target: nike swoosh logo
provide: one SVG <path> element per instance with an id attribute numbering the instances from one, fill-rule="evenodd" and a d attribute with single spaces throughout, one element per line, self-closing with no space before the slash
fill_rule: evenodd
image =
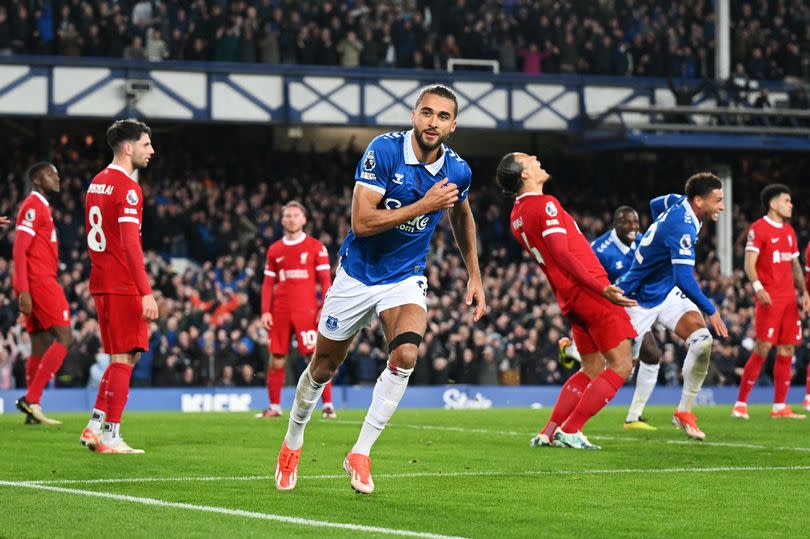
<path id="1" fill-rule="evenodd" d="M 276 261 L 274 262 L 279 263 L 283 261 L 285 257 L 283 256 L 281 257 L 279 257 L 274 260 Z"/>
<path id="2" fill-rule="evenodd" d="M 775 243 L 779 241 L 779 238 L 772 238 L 771 241 L 773 243 Z"/>

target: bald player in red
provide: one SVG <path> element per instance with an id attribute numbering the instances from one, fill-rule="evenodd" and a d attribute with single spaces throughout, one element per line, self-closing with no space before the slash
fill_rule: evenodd
<path id="1" fill-rule="evenodd" d="M 44 415 L 40 405 L 40 400 L 45 387 L 59 369 L 73 341 L 70 323 L 70 311 L 63 289 L 57 280 L 58 266 L 58 246 L 56 232 L 50 208 L 49 198 L 60 191 L 60 180 L 58 172 L 54 165 L 48 162 L 39 162 L 29 168 L 26 177 L 32 189 L 21 205 L 18 214 L 13 252 L 14 268 L 13 288 L 19 299 L 19 307 L 23 317 L 25 327 L 31 337 L 31 354 L 26 363 L 26 394 L 16 401 L 17 408 L 26 415 L 26 424 L 45 424 L 52 425 L 62 423 Z"/>

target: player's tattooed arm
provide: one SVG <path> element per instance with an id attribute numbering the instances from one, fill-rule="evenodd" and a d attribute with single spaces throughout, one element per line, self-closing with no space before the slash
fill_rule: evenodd
<path id="1" fill-rule="evenodd" d="M 389 208 L 380 204 L 383 199 L 383 195 L 360 184 L 356 184 L 352 201 L 351 226 L 354 233 L 357 237 L 374 235 L 389 230 L 414 218 L 441 209 L 451 209 L 458 200 L 459 191 L 457 186 L 451 183 L 445 178 L 432 186 L 427 192 L 423 198 L 411 204 L 393 208 Z"/>
<path id="2" fill-rule="evenodd" d="M 766 305 L 771 304 L 771 299 L 767 291 L 761 284 L 758 285 L 753 283 L 759 283 L 756 267 L 756 263 L 760 253 L 750 250 L 745 250 L 744 266 L 744 270 L 749 280 L 753 285 L 757 299 L 761 304 Z"/>
<path id="3" fill-rule="evenodd" d="M 810 315 L 810 296 L 806 287 L 805 278 L 798 256 L 793 259 L 792 265 L 792 269 L 795 286 L 801 293 L 801 303 L 803 311 L 806 315 Z"/>
<path id="4" fill-rule="evenodd" d="M 457 244 L 464 260 L 469 276 L 467 287 L 466 302 L 468 306 L 475 303 L 474 320 L 478 321 L 486 311 L 486 303 L 478 260 L 476 236 L 476 227 L 469 201 L 465 201 L 449 210 L 450 223 Z"/>

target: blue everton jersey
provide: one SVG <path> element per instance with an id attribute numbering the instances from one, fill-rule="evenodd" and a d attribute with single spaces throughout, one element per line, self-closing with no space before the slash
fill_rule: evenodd
<path id="1" fill-rule="evenodd" d="M 679 264 L 695 266 L 695 245 L 700 224 L 685 196 L 669 195 L 651 201 L 652 215 L 660 214 L 641 238 L 631 268 L 617 283 L 627 296 L 636 300 L 640 305 L 648 308 L 660 305 L 675 285 L 672 265 Z"/>
<path id="2" fill-rule="evenodd" d="M 611 228 L 611 230 L 600 236 L 591 243 L 591 245 L 598 259 L 607 272 L 610 282 L 614 283 L 628 271 L 632 264 L 635 254 L 637 246 L 635 240 L 629 247 L 619 239 L 615 229 Z"/>
<path id="3" fill-rule="evenodd" d="M 381 194 L 380 208 L 395 209 L 412 204 L 420 200 L 433 185 L 445 178 L 457 185 L 459 192 L 459 204 L 467 198 L 471 182 L 471 170 L 466 162 L 452 150 L 444 145 L 439 159 L 431 164 L 420 163 L 415 155 L 411 140 L 413 131 L 385 133 L 372 140 L 357 168 L 355 178 L 357 184 Z M 338 255 L 343 268 L 349 275 L 367 285 L 389 284 L 401 281 L 411 276 L 424 274 L 431 237 L 436 226 L 443 216 L 445 210 L 440 210 L 418 216 L 394 228 L 375 235 L 359 237 L 350 230 L 341 247 Z"/>

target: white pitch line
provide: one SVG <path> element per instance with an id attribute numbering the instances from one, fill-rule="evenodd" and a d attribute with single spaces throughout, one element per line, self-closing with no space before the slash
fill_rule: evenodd
<path id="1" fill-rule="evenodd" d="M 360 532 L 431 539 L 465 539 L 459 537 L 415 531 L 345 523 L 325 521 L 235 509 L 213 506 L 200 505 L 168 501 L 157 499 L 75 489 L 38 484 L 0 481 L 0 486 L 35 489 L 75 495 L 88 496 L 147 505 L 221 514 L 232 516 L 279 522 L 290 524 L 314 527 L 343 529 Z"/>
<path id="2" fill-rule="evenodd" d="M 730 442 L 714 442 L 708 441 L 697 442 L 693 440 L 675 440 L 605 435 L 594 434 L 588 438 L 603 440 L 626 441 L 637 441 L 664 444 L 710 446 L 737 448 L 758 449 L 787 451 L 810 452 L 810 447 L 772 446 Z M 417 430 L 430 430 L 479 434 L 488 434 L 532 437 L 535 433 L 515 431 L 505 431 L 485 429 L 429 425 L 401 424 L 391 423 L 390 428 L 405 428 Z M 363 424 L 358 421 L 338 420 L 331 423 L 352 424 Z"/>
<path id="3" fill-rule="evenodd" d="M 507 471 L 423 472 L 380 474 L 373 474 L 376 479 L 438 478 L 477 477 L 552 476 L 587 475 L 657 474 L 678 473 L 711 473 L 744 472 L 799 471 L 810 471 L 810 465 L 798 465 L 794 466 L 728 466 L 693 468 L 682 467 L 664 468 L 585 469 L 571 470 L 535 470 Z M 35 487 L 62 484 L 96 484 L 129 483 L 212 481 L 271 481 L 273 476 L 205 476 L 201 477 L 130 478 L 59 480 L 40 480 L 14 482 L 8 481 L 0 481 L 0 485 L 25 486 Z M 346 474 L 324 474 L 320 475 L 304 475 L 298 477 L 300 481 L 346 479 Z"/>

